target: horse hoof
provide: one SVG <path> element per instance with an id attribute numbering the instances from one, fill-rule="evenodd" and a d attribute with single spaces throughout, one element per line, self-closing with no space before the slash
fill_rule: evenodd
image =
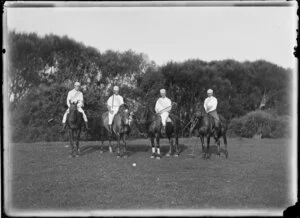
<path id="1" fill-rule="evenodd" d="M 122 156 L 125 158 L 127 158 L 129 156 L 125 154 L 125 155 Z"/>
<path id="2" fill-rule="evenodd" d="M 166 157 L 170 157 L 170 153 L 168 153 L 167 152 Z"/>
<path id="3" fill-rule="evenodd" d="M 162 158 L 159 156 L 157 156 L 156 159 L 158 159 L 158 160 Z"/>
<path id="4" fill-rule="evenodd" d="M 101 149 L 100 152 L 102 155 L 104 153 Z"/>
<path id="5" fill-rule="evenodd" d="M 153 153 L 150 157 L 151 159 L 155 158 L 155 155 Z"/>
<path id="6" fill-rule="evenodd" d="M 173 156 L 177 157 L 180 155 L 176 154 Z"/>
<path id="7" fill-rule="evenodd" d="M 121 158 L 120 157 L 120 155 L 117 155 L 117 159 Z"/>

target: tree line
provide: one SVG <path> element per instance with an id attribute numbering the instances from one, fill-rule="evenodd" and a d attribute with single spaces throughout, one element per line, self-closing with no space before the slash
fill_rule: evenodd
<path id="1" fill-rule="evenodd" d="M 197 104 L 202 104 L 206 96 L 206 91 L 209 87 L 214 90 L 215 95 L 219 100 L 218 112 L 229 120 L 243 116 L 252 111 L 258 109 L 264 95 L 271 96 L 266 103 L 266 108 L 279 115 L 286 115 L 290 113 L 291 102 L 289 96 L 289 92 L 291 85 L 292 70 L 284 68 L 264 60 L 240 62 L 233 60 L 212 61 L 208 62 L 197 59 L 192 59 L 182 62 L 169 62 L 161 66 L 150 60 L 146 54 L 130 50 L 123 52 L 109 50 L 104 52 L 78 42 L 66 36 L 61 37 L 52 34 L 41 37 L 34 33 L 20 33 L 10 30 L 8 40 L 8 50 L 9 60 L 5 69 L 9 76 L 9 88 L 8 93 L 13 139 L 17 141 L 48 140 L 63 140 L 59 133 L 60 121 L 66 108 L 66 102 L 67 92 L 72 89 L 75 81 L 81 82 L 85 101 L 84 109 L 90 118 L 99 116 L 107 109 L 105 104 L 112 91 L 112 87 L 116 85 L 120 86 L 123 97 L 133 107 L 142 103 L 154 108 L 155 102 L 159 96 L 159 89 L 166 88 L 168 97 L 176 104 L 172 112 L 180 116 L 184 123 L 189 120 Z M 48 125 L 51 119 L 57 121 L 55 125 Z"/>

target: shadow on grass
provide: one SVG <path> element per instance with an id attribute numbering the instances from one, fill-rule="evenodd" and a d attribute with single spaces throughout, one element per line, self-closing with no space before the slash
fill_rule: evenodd
<path id="1" fill-rule="evenodd" d="M 81 147 L 80 152 L 81 150 L 81 155 L 85 155 L 96 152 L 101 152 L 99 151 L 105 152 L 109 152 L 109 148 L 108 145 L 102 145 L 104 146 L 98 145 L 88 145 Z M 133 145 L 127 144 L 127 155 L 130 156 L 136 153 L 145 152 L 145 153 L 149 152 L 150 154 L 151 150 L 151 145 Z M 169 146 L 164 145 L 165 146 L 160 146 L 162 155 L 165 155 L 169 150 Z M 180 144 L 179 145 L 179 154 L 183 152 L 188 148 L 186 145 Z M 113 152 L 116 152 L 117 147 L 116 143 L 112 144 L 113 150 Z M 173 145 L 172 153 L 174 153 L 175 148 Z M 121 144 L 121 148 L 122 150 L 122 146 Z"/>
<path id="2" fill-rule="evenodd" d="M 218 155 L 218 150 L 217 145 L 210 145 L 210 151 L 209 149 L 210 156 L 213 155 Z M 225 156 L 225 150 L 224 146 L 221 145 L 220 150 L 220 154 L 221 156 Z"/>

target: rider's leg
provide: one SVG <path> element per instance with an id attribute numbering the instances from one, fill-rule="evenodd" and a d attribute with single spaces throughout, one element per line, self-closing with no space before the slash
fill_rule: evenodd
<path id="1" fill-rule="evenodd" d="M 112 133 L 112 125 L 114 117 L 117 112 L 116 110 L 113 110 L 113 113 L 110 113 L 109 111 L 108 116 L 108 121 L 110 133 Z"/>
<path id="2" fill-rule="evenodd" d="M 63 132 L 65 130 L 66 126 L 66 122 L 67 116 L 69 112 L 69 109 L 67 109 L 63 117 L 62 122 L 63 126 L 61 132 Z"/>
<path id="3" fill-rule="evenodd" d="M 161 114 L 162 124 L 163 128 L 162 129 L 162 133 L 165 134 L 166 126 L 166 121 L 169 115 L 169 113 L 168 112 L 164 112 Z"/>
<path id="4" fill-rule="evenodd" d="M 78 107 L 78 111 L 81 113 L 82 113 L 85 124 L 86 131 L 87 130 L 89 129 L 88 125 L 88 121 L 87 117 L 85 113 L 81 107 Z"/>
<path id="5" fill-rule="evenodd" d="M 108 121 L 110 134 L 112 131 L 112 124 L 113 118 L 114 116 L 112 115 L 114 114 L 109 111 L 108 116 Z"/>

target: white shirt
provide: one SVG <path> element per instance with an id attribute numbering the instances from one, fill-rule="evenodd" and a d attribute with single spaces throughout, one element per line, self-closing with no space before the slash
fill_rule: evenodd
<path id="1" fill-rule="evenodd" d="M 160 97 L 157 101 L 155 107 L 156 114 L 157 113 L 168 112 L 170 111 L 172 107 L 172 103 L 170 99 L 166 97 L 162 98 L 164 97 Z"/>
<path id="2" fill-rule="evenodd" d="M 204 102 L 204 107 L 206 112 L 208 113 L 212 111 L 216 110 L 218 102 L 216 98 L 213 96 L 209 97 L 207 97 Z"/>
<path id="3" fill-rule="evenodd" d="M 79 107 L 83 107 L 83 95 L 81 91 L 77 91 L 74 89 L 68 92 L 67 100 L 67 104 L 69 108 L 70 106 L 70 99 L 71 101 L 71 102 L 75 102 L 78 101 L 78 102 L 77 106 Z"/>
<path id="4" fill-rule="evenodd" d="M 111 106 L 113 110 L 116 109 L 117 109 L 122 105 L 124 104 L 123 98 L 122 96 L 113 94 L 109 99 L 108 98 L 107 104 L 110 108 Z"/>

